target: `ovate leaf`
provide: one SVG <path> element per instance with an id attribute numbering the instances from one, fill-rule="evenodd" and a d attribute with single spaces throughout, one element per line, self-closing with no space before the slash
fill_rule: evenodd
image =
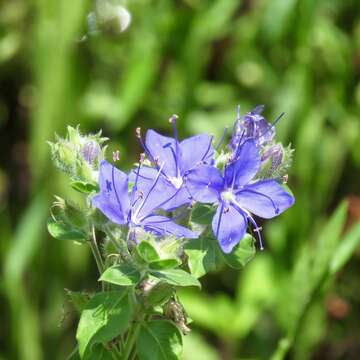
<path id="1" fill-rule="evenodd" d="M 151 274 L 155 277 L 162 281 L 172 285 L 184 287 L 189 286 L 194 286 L 201 287 L 201 285 L 199 281 L 193 276 L 187 272 L 183 270 L 179 269 L 166 269 L 168 270 L 155 271 L 151 271 Z"/>
<path id="2" fill-rule="evenodd" d="M 227 254 L 223 254 L 225 262 L 231 267 L 236 269 L 240 269 L 244 267 L 255 255 L 256 251 L 255 246 L 255 240 L 250 234 L 246 234 L 242 240 L 234 248 L 231 253 Z"/>
<path id="3" fill-rule="evenodd" d="M 132 316 L 133 309 L 129 300 L 128 291 L 124 290 L 125 291 L 114 291 L 99 293 L 93 296 L 86 306 L 81 315 L 76 336 L 79 346 L 79 353 L 82 359 L 90 351 L 92 344 L 106 342 L 120 335 L 127 329 Z"/>
<path id="4" fill-rule="evenodd" d="M 50 218 L 49 219 L 47 223 L 47 227 L 50 234 L 52 236 L 56 239 L 61 240 L 69 240 L 79 242 L 86 242 L 87 238 L 86 234 L 82 231 L 77 229 L 66 223 L 62 221 L 55 221 L 54 219 Z"/>
<path id="5" fill-rule="evenodd" d="M 165 320 L 152 320 L 154 321 L 144 322 L 141 326 L 140 332 L 137 341 L 137 353 L 140 360 L 179 360 L 182 353 L 182 336 L 179 330 L 172 322 Z"/>
<path id="6" fill-rule="evenodd" d="M 140 281 L 141 275 L 139 271 L 136 268 L 129 264 L 122 264 L 113 266 L 105 270 L 98 281 L 103 281 L 122 286 L 134 286 Z"/>
<path id="7" fill-rule="evenodd" d="M 149 263 L 149 268 L 155 270 L 169 269 L 174 268 L 180 265 L 180 262 L 176 259 L 162 259 L 164 260 L 160 260 Z"/>

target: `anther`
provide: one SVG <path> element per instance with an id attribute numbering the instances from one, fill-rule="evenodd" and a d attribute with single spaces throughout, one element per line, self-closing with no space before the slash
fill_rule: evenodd
<path id="1" fill-rule="evenodd" d="M 154 158 L 154 161 L 155 165 L 160 166 L 160 159 L 158 156 Z"/>
<path id="2" fill-rule="evenodd" d="M 115 162 L 120 160 L 120 154 L 119 150 L 117 150 L 113 152 L 113 161 Z"/>
<path id="3" fill-rule="evenodd" d="M 288 174 L 285 174 L 282 179 L 284 184 L 287 184 L 288 180 Z"/>
<path id="4" fill-rule="evenodd" d="M 140 139 L 141 139 L 141 129 L 142 128 L 138 127 L 136 129 L 136 137 Z"/>
<path id="5" fill-rule="evenodd" d="M 178 119 L 178 115 L 174 114 L 169 118 L 169 123 L 176 123 L 177 119 Z"/>
<path id="6" fill-rule="evenodd" d="M 141 153 L 140 155 L 139 162 L 141 164 L 144 162 L 145 158 L 145 153 Z"/>

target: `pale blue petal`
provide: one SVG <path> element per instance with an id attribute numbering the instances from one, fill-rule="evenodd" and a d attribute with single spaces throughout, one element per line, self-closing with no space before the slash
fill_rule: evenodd
<path id="1" fill-rule="evenodd" d="M 209 135 L 203 134 L 199 134 L 201 135 L 194 136 L 181 141 L 180 145 L 181 153 L 181 169 L 182 173 L 186 173 L 189 170 L 202 163 L 211 164 L 214 155 L 214 151 L 212 145 L 212 139 Z"/>
<path id="2" fill-rule="evenodd" d="M 264 180 L 247 186 L 241 191 L 237 192 L 236 199 L 240 207 L 243 208 L 256 215 L 263 218 L 272 218 L 280 214 L 293 205 L 295 201 L 294 197 L 290 194 L 280 185 L 274 180 Z"/>
<path id="3" fill-rule="evenodd" d="M 150 154 L 151 160 L 154 161 L 158 158 L 159 165 L 163 167 L 163 172 L 169 177 L 177 177 L 177 167 L 179 160 L 180 154 L 176 154 L 176 142 L 173 138 L 167 137 L 157 133 L 153 130 L 148 130 L 146 134 L 146 139 L 145 141 L 146 149 Z"/>
<path id="4" fill-rule="evenodd" d="M 251 139 L 246 141 L 240 146 L 236 160 L 231 163 L 225 167 L 225 179 L 227 186 L 233 188 L 237 188 L 246 184 L 251 180 L 252 180 L 258 171 L 260 166 L 260 159 L 259 152 L 253 139 Z"/>
<path id="5" fill-rule="evenodd" d="M 236 244 L 237 245 L 244 236 L 246 231 L 247 225 L 246 215 L 238 211 L 233 207 L 224 203 L 222 203 L 218 208 L 214 217 L 212 221 L 212 226 L 213 232 L 216 237 L 218 241 L 220 246 L 224 253 L 230 253 Z"/>
<path id="6" fill-rule="evenodd" d="M 156 233 L 158 235 L 163 236 L 172 235 L 181 238 L 197 238 L 198 234 L 194 232 L 187 228 L 177 224 L 170 219 L 163 216 L 155 215 L 149 215 L 142 223 L 145 230 Z"/>
<path id="7" fill-rule="evenodd" d="M 130 204 L 128 190 L 128 176 L 124 173 L 116 168 L 111 164 L 104 160 L 100 163 L 99 177 L 100 194 L 96 195 L 96 200 L 92 199 L 93 205 L 101 210 L 100 207 L 104 208 L 113 209 L 110 211 L 116 211 L 118 214 L 117 219 L 126 219 L 129 210 Z"/>
<path id="8" fill-rule="evenodd" d="M 189 192 L 193 198 L 197 201 L 205 203 L 210 203 L 219 202 L 220 194 L 223 189 L 224 185 L 224 181 L 222 176 L 220 172 L 217 168 L 206 165 L 196 167 L 196 168 L 190 171 L 186 179 L 186 186 Z"/>

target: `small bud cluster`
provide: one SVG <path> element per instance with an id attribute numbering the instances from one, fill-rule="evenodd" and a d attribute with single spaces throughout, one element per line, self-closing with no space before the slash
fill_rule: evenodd
<path id="1" fill-rule="evenodd" d="M 104 159 L 105 148 L 103 145 L 107 138 L 101 137 L 101 132 L 94 135 L 82 135 L 79 130 L 79 128 L 74 128 L 68 125 L 67 130 L 67 135 L 64 139 L 56 135 L 56 142 L 48 142 L 51 148 L 51 153 L 53 161 L 56 167 L 70 176 L 72 180 L 97 183 L 99 163 Z"/>

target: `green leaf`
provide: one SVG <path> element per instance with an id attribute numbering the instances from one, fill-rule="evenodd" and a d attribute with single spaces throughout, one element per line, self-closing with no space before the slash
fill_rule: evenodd
<path id="1" fill-rule="evenodd" d="M 346 263 L 359 245 L 360 241 L 360 222 L 351 228 L 347 233 L 336 249 L 334 253 L 333 257 L 330 263 L 330 274 L 334 274 L 342 268 Z"/>
<path id="2" fill-rule="evenodd" d="M 77 229 L 62 221 L 56 221 L 52 218 L 49 218 L 47 223 L 47 227 L 50 234 L 52 236 L 56 239 L 61 240 L 69 240 L 83 243 L 87 241 L 87 237 L 85 233 Z"/>
<path id="3" fill-rule="evenodd" d="M 164 259 L 162 260 L 154 261 L 150 263 L 149 264 L 149 268 L 155 270 L 169 269 L 174 268 L 180 265 L 181 263 L 176 259 Z"/>
<path id="4" fill-rule="evenodd" d="M 81 181 L 74 181 L 70 184 L 72 188 L 81 193 L 90 194 L 90 193 L 98 191 L 98 186 L 95 184 L 89 182 Z"/>
<path id="5" fill-rule="evenodd" d="M 190 286 L 194 286 L 201 287 L 201 285 L 199 281 L 193 276 L 187 272 L 183 270 L 179 269 L 170 269 L 166 270 L 156 271 L 151 271 L 151 274 L 155 277 L 169 284 L 177 286 L 184 286 L 182 287 Z"/>
<path id="6" fill-rule="evenodd" d="M 93 296 L 86 306 L 81 315 L 76 335 L 79 346 L 79 352 L 82 359 L 88 352 L 93 344 L 98 343 L 107 342 L 120 335 L 127 329 L 132 317 L 133 308 L 130 302 L 127 289 L 123 291 L 115 291 L 99 293 Z"/>
<path id="7" fill-rule="evenodd" d="M 185 246 L 184 250 L 188 258 L 188 264 L 192 275 L 199 278 L 209 272 L 214 271 L 220 267 L 223 263 L 223 259 L 216 239 L 212 237 L 199 237 L 188 242 Z"/>
<path id="8" fill-rule="evenodd" d="M 81 313 L 86 306 L 86 305 L 89 301 L 91 297 L 90 296 L 88 293 L 80 292 L 76 292 L 66 289 L 65 290 L 67 295 L 69 296 L 70 300 L 73 304 L 78 313 Z"/>
<path id="9" fill-rule="evenodd" d="M 142 323 L 138 338 L 137 339 L 137 353 L 140 360 L 173 360 L 180 359 L 182 352 L 182 336 L 179 330 L 172 322 L 165 320 L 154 320 L 152 321 Z"/>
<path id="10" fill-rule="evenodd" d="M 155 261 L 160 259 L 160 257 L 156 250 L 150 243 L 146 241 L 142 241 L 137 247 L 138 252 L 142 259 L 148 263 L 149 262 Z"/>
<path id="11" fill-rule="evenodd" d="M 140 281 L 141 277 L 140 272 L 136 268 L 129 264 L 119 264 L 121 265 L 116 265 L 109 268 L 104 271 L 99 280 L 99 281 L 103 281 L 114 284 L 122 286 L 134 286 Z"/>
<path id="12" fill-rule="evenodd" d="M 96 344 L 91 348 L 91 352 L 88 352 L 83 359 L 84 360 L 114 360 L 114 359 L 111 353 L 105 348 L 103 344 Z"/>
<path id="13" fill-rule="evenodd" d="M 235 246 L 231 253 L 227 254 L 223 254 L 224 259 L 227 264 L 231 267 L 236 269 L 240 269 L 244 267 L 255 255 L 256 251 L 255 246 L 255 239 L 249 234 L 245 234 L 244 238 L 240 242 L 239 244 Z"/>

